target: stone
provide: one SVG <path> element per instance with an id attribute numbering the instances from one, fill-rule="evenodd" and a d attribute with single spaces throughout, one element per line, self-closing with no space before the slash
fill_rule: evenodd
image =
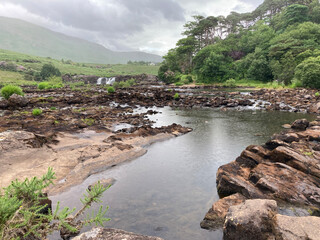
<path id="1" fill-rule="evenodd" d="M 277 204 L 275 200 L 258 199 L 253 200 L 247 200 L 243 203 L 229 208 L 224 225 L 224 240 L 318 240 L 320 235 L 320 218 L 313 216 L 295 217 L 297 216 L 286 216 L 277 213 Z"/>
<path id="2" fill-rule="evenodd" d="M 14 94 L 10 96 L 8 100 L 8 104 L 9 106 L 14 108 L 19 107 L 24 107 L 28 104 L 28 100 L 24 97 L 20 95 L 16 94 Z"/>
<path id="3" fill-rule="evenodd" d="M 287 240 L 318 240 L 320 236 L 320 218 L 312 216 L 304 217 L 295 217 L 285 216 L 278 214 L 276 214 L 274 228 L 276 239 Z"/>
<path id="4" fill-rule="evenodd" d="M 153 237 L 141 235 L 116 229 L 108 229 L 102 228 L 98 227 L 100 228 L 93 228 L 91 231 L 83 233 L 76 237 L 72 239 L 75 240 L 164 240 L 161 238 L 157 237 Z"/>
<path id="5" fill-rule="evenodd" d="M 212 209 L 211 207 L 203 220 L 200 224 L 201 228 L 213 230 L 220 228 L 223 224 L 225 220 L 225 217 L 228 211 L 230 206 L 234 206 L 242 203 L 245 201 L 245 197 L 238 193 L 229 196 L 221 199 L 213 204 Z"/>
<path id="6" fill-rule="evenodd" d="M 268 239 L 272 239 L 273 219 L 276 213 L 277 209 L 277 203 L 273 200 L 258 199 L 254 200 L 247 200 L 243 203 L 229 208 L 224 225 L 224 240 L 247 240 Z"/>
<path id="7" fill-rule="evenodd" d="M 299 119 L 295 121 L 294 121 L 291 126 L 292 129 L 302 130 L 306 130 L 306 129 L 309 125 L 309 123 L 307 119 Z"/>
<path id="8" fill-rule="evenodd" d="M 91 184 L 88 186 L 88 190 L 91 191 L 92 187 L 100 182 L 101 185 L 105 188 L 109 187 L 111 184 L 111 186 L 114 185 L 115 181 L 116 183 L 116 179 L 112 178 L 107 178 L 109 179 L 104 179 L 94 182 L 96 183 Z"/>

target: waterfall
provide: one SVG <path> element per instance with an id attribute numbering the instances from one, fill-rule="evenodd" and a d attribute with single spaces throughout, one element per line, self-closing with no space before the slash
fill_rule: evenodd
<path id="1" fill-rule="evenodd" d="M 112 78 L 107 78 L 106 80 L 106 84 L 111 85 L 115 82 L 115 77 L 110 77 Z"/>
<path id="2" fill-rule="evenodd" d="M 97 81 L 97 85 L 101 85 L 102 81 L 103 78 L 99 78 Z"/>

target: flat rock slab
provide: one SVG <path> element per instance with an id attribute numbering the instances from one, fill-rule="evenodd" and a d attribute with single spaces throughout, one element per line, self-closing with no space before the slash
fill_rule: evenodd
<path id="1" fill-rule="evenodd" d="M 90 231 L 82 234 L 72 239 L 75 240 L 164 240 L 161 238 L 157 237 L 153 237 L 141 235 L 117 229 L 94 228 Z"/>

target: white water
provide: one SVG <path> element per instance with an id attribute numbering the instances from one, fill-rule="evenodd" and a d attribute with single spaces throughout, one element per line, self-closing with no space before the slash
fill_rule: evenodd
<path id="1" fill-rule="evenodd" d="M 107 85 L 111 85 L 115 82 L 116 78 L 114 77 L 106 78 L 102 77 L 98 79 L 97 80 L 97 85 L 100 85 L 104 83 L 101 81 L 105 81 L 106 86 Z"/>

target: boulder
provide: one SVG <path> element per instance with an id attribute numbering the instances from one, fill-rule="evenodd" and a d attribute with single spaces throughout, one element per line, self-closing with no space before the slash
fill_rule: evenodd
<path id="1" fill-rule="evenodd" d="M 102 228 L 98 227 L 100 228 L 93 228 L 91 231 L 83 233 L 76 237 L 72 239 L 75 240 L 164 240 L 158 237 L 153 237 L 141 235 L 116 229 L 108 229 Z"/>
<path id="2" fill-rule="evenodd" d="M 254 200 L 247 200 L 243 203 L 229 208 L 224 225 L 224 240 L 293 240 L 315 240 L 319 239 L 320 233 L 320 218 L 312 216 L 303 217 L 289 216 L 285 216 L 277 213 L 277 204 L 275 200 L 256 199 Z"/>
<path id="3" fill-rule="evenodd" d="M 224 225 L 224 240 L 242 240 L 272 239 L 273 218 L 276 214 L 277 209 L 277 205 L 276 201 L 272 200 L 257 199 L 255 200 L 247 200 L 243 203 L 229 208 Z"/>
<path id="4" fill-rule="evenodd" d="M 28 100 L 24 97 L 20 95 L 16 94 L 14 94 L 10 96 L 8 100 L 8 104 L 9 106 L 14 108 L 19 107 L 24 107 L 28 104 Z"/>
<path id="5" fill-rule="evenodd" d="M 295 121 L 294 121 L 291 126 L 292 129 L 302 130 L 306 130 L 306 129 L 309 125 L 309 124 L 308 120 L 304 119 L 299 119 Z"/>

